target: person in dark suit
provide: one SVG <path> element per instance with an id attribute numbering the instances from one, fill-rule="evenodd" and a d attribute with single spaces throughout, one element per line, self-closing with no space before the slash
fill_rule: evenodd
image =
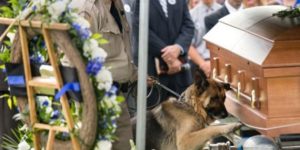
<path id="1" fill-rule="evenodd" d="M 161 83 L 176 92 L 180 94 L 191 84 L 191 71 L 187 69 L 182 69 L 182 65 L 187 62 L 187 52 L 191 43 L 194 33 L 194 24 L 189 13 L 187 4 L 185 0 L 150 0 L 149 17 L 149 37 L 148 64 L 148 75 L 156 77 Z M 137 0 L 134 13 L 133 26 L 134 31 L 135 35 L 134 36 L 138 42 L 139 8 L 139 4 L 140 0 Z M 164 74 L 158 74 L 155 67 L 155 58 L 159 59 L 160 63 L 166 66 L 167 70 Z M 174 96 L 170 93 L 162 89 L 160 92 L 161 100 L 165 100 L 169 96 Z M 135 55 L 137 57 L 137 49 Z"/>
<path id="2" fill-rule="evenodd" d="M 227 15 L 235 12 L 243 8 L 242 3 L 244 1 L 240 0 L 226 0 L 224 4 L 220 9 L 213 13 L 205 17 L 204 21 L 205 21 L 206 30 L 207 32 L 215 25 L 216 25 L 219 19 Z"/>

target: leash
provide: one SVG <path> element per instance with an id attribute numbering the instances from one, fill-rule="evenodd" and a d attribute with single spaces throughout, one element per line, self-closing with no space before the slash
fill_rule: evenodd
<path id="1" fill-rule="evenodd" d="M 149 106 L 147 106 L 147 109 L 151 109 L 160 104 L 161 102 L 161 97 L 160 92 L 161 94 L 160 88 L 169 92 L 181 100 L 182 98 L 182 96 L 176 92 L 166 86 L 158 81 L 158 80 L 151 76 L 152 77 L 148 77 L 153 81 L 151 81 L 152 83 L 148 90 L 150 90 L 147 95 L 147 100 L 156 89 L 157 93 L 157 98 L 154 102 L 154 103 Z M 131 84 L 130 84 L 129 88 L 128 93 L 126 96 L 126 100 L 130 99 L 129 97 L 130 95 L 136 99 L 137 82 L 136 81 Z M 131 109 L 136 110 L 136 106 L 132 106 L 132 107 L 129 106 Z M 136 104 L 136 101 L 135 102 Z"/>
<path id="2" fill-rule="evenodd" d="M 174 95 L 178 98 L 180 98 L 180 94 L 179 94 L 173 90 L 162 84 L 158 81 L 152 78 L 154 80 L 154 84 L 157 85 L 167 91 Z"/>

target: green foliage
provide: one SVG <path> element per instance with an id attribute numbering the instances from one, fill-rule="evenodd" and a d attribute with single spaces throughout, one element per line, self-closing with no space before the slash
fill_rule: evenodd
<path id="1" fill-rule="evenodd" d="M 4 65 L 0 65 L 0 70 L 1 70 L 5 69 L 5 65 L 3 64 Z"/>
<path id="2" fill-rule="evenodd" d="M 16 17 L 19 13 L 27 4 L 28 0 L 9 0 L 7 1 L 10 6 L 8 7 L 9 6 L 4 6 L 0 8 L 0 13 L 1 11 L 0 16 L 3 17 L 12 18 Z"/>
<path id="3" fill-rule="evenodd" d="M 13 137 L 7 136 L 9 135 L 3 135 L 5 136 L 1 137 L 3 140 L 1 147 L 2 147 L 9 150 L 17 150 L 18 148 L 18 146 L 21 141 L 25 141 L 30 145 L 32 145 L 33 141 L 32 140 L 32 132 L 30 131 L 29 130 L 27 126 L 22 126 L 24 127 L 18 127 L 18 129 L 16 129 L 12 130 Z"/>
<path id="4" fill-rule="evenodd" d="M 19 130 L 12 130 L 12 132 L 14 136 L 14 138 L 7 135 L 4 135 L 2 138 L 3 142 L 1 146 L 2 147 L 6 149 L 8 149 L 12 150 L 12 149 L 16 150 L 18 149 L 18 145 L 21 140 L 22 136 Z"/>
<path id="5" fill-rule="evenodd" d="M 2 94 L 4 95 L 0 95 L 0 99 L 5 98 L 5 99 L 7 102 L 9 109 L 12 109 L 14 105 L 16 108 L 17 106 L 17 101 L 15 96 L 12 97 L 8 94 Z"/>
<path id="6" fill-rule="evenodd" d="M 300 8 L 299 7 L 295 8 L 288 8 L 290 9 L 280 11 L 272 15 L 275 16 L 282 17 L 282 18 L 286 17 L 293 18 L 300 17 Z"/>
<path id="7" fill-rule="evenodd" d="M 1 54 L 0 52 L 0 59 L 2 63 L 10 62 L 10 50 L 8 50 L 8 48 L 4 46 L 4 50 Z"/>
<path id="8" fill-rule="evenodd" d="M 91 37 L 92 38 L 96 40 L 97 40 L 100 45 L 107 44 L 109 41 L 102 37 L 102 35 L 98 33 L 94 33 Z"/>
<path id="9" fill-rule="evenodd" d="M 13 18 L 17 17 L 18 15 L 27 4 L 28 0 L 8 0 L 7 2 L 9 6 L 4 6 L 0 7 L 0 17 Z M 10 48 L 12 44 L 11 43 L 9 40 L 5 40 L 3 43 L 2 49 L 0 55 L 0 60 L 4 63 L 9 62 L 10 60 Z M 11 30 L 10 32 L 16 32 Z"/>

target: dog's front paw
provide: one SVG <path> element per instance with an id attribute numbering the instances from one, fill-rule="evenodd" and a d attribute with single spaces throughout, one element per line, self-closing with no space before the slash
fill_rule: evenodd
<path id="1" fill-rule="evenodd" d="M 231 124 L 224 125 L 223 128 L 223 134 L 227 134 L 236 130 L 240 128 L 242 125 L 241 123 L 229 123 Z"/>

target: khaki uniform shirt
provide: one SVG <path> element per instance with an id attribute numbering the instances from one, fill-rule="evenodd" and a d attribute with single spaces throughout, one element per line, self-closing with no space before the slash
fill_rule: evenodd
<path id="1" fill-rule="evenodd" d="M 81 14 L 89 21 L 91 25 L 91 29 L 93 33 L 100 33 L 103 37 L 109 41 L 109 43 L 100 46 L 106 51 L 108 55 L 105 62 L 105 66 L 110 68 L 111 73 L 112 71 L 113 80 L 122 83 L 134 80 L 136 79 L 136 68 L 133 63 L 132 58 L 129 33 L 129 26 L 127 22 L 125 14 L 123 5 L 121 0 L 114 0 L 114 3 L 120 17 L 120 20 L 122 25 L 123 31 L 120 30 L 114 18 L 110 12 L 110 5 L 105 5 L 104 2 L 106 0 L 75 0 L 71 3 L 75 3 L 74 5 L 79 8 Z"/>

